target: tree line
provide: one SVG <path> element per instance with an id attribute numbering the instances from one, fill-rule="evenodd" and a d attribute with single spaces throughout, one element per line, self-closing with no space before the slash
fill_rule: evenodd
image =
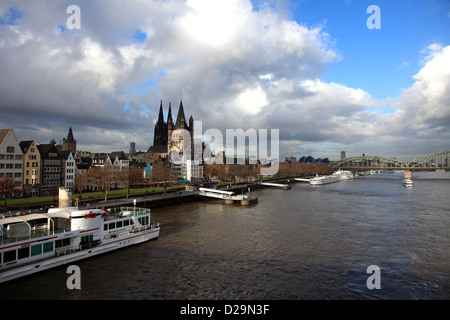
<path id="1" fill-rule="evenodd" d="M 128 168 L 130 167 L 117 168 L 110 165 L 106 165 L 104 166 L 96 166 L 92 167 L 78 175 L 75 180 L 74 189 L 80 194 L 85 191 L 101 191 L 104 196 L 104 200 L 107 201 L 108 193 L 112 190 L 120 188 L 127 190 L 127 197 L 128 199 L 130 190 L 133 186 L 145 184 L 142 168 Z"/>

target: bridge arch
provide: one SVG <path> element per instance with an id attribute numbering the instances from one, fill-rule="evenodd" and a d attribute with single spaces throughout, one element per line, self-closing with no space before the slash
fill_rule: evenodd
<path id="1" fill-rule="evenodd" d="M 450 150 L 446 151 L 443 151 L 427 155 L 416 159 L 410 162 L 400 161 L 394 157 L 374 156 L 364 156 L 366 155 L 346 158 L 331 162 L 333 166 L 338 168 L 355 169 L 387 169 L 408 170 L 413 169 L 417 170 L 424 169 L 434 169 L 438 168 L 450 170 Z"/>

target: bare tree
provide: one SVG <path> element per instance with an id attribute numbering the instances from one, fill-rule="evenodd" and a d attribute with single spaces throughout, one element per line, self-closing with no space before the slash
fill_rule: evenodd
<path id="1" fill-rule="evenodd" d="M 20 182 L 13 179 L 12 177 L 4 175 L 0 180 L 0 196 L 2 196 L 4 200 L 4 207 L 6 208 L 7 204 L 6 203 L 7 198 L 12 197 L 15 193 L 19 193 L 23 191 L 17 187 L 20 187 L 21 183 Z"/>
<path id="2" fill-rule="evenodd" d="M 133 186 L 141 184 L 144 182 L 143 172 L 143 168 L 123 168 L 121 169 L 116 171 L 115 174 L 115 179 L 117 184 L 122 187 L 126 189 L 127 195 L 126 193 L 126 197 L 128 200 L 130 190 Z"/>
<path id="3" fill-rule="evenodd" d="M 159 156 L 157 160 L 153 163 L 152 170 L 152 175 L 151 180 L 153 183 L 157 183 L 161 184 L 164 188 L 164 192 L 166 192 L 169 182 L 173 175 L 172 174 L 172 169 L 170 163 L 166 160 L 162 158 Z"/>
<path id="4" fill-rule="evenodd" d="M 115 171 L 112 166 L 105 165 L 104 167 L 99 166 L 91 167 L 88 171 L 88 176 L 89 184 L 95 186 L 99 190 L 103 192 L 104 196 L 104 201 L 107 201 L 109 191 L 114 187 L 115 183 L 114 179 Z"/>

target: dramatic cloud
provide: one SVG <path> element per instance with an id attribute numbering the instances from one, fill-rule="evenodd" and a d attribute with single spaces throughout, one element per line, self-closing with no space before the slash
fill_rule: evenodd
<path id="1" fill-rule="evenodd" d="M 186 115 L 203 122 L 203 129 L 251 128 L 280 129 L 281 154 L 300 156 L 309 151 L 332 157 L 343 147 L 350 151 L 372 143 L 374 152 L 386 140 L 404 143 L 413 137 L 421 141 L 449 136 L 449 47 L 431 45 L 424 53 L 422 70 L 414 77 L 416 83 L 395 99 L 375 100 L 368 92 L 341 84 L 324 82 L 321 77 L 330 63 L 340 61 L 341 55 L 332 36 L 326 32 L 326 25 L 311 27 L 290 20 L 284 12 L 265 3 L 253 8 L 251 1 L 239 0 L 220 1 L 216 0 L 118 1 L 86 1 L 76 1 L 81 10 L 81 30 L 69 30 L 66 26 L 68 1 L 3 1 L 0 5 L 0 108 L 2 112 L 0 128 L 13 128 L 20 140 L 34 139 L 44 144 L 54 137 L 57 141 L 66 136 L 71 125 L 80 148 L 96 151 L 127 150 L 130 141 L 135 141 L 138 149 L 146 150 L 153 143 L 153 129 L 161 99 L 167 112 L 169 101 L 175 114 L 182 94 Z M 435 141 L 433 152 L 442 150 L 442 142 Z M 390 149 L 385 146 L 384 150 L 406 154 L 397 147 Z M 399 68 L 408 66 L 404 62 Z"/>

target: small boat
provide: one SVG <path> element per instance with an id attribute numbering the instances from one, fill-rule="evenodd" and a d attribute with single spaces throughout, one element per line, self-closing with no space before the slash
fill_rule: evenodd
<path id="1" fill-rule="evenodd" d="M 132 207 L 113 210 L 101 209 L 86 209 L 80 210 L 75 207 L 64 207 L 60 208 L 54 208 L 41 212 L 34 211 L 28 212 L 10 212 L 0 215 L 0 283 L 66 264 L 76 262 L 83 259 L 157 238 L 160 231 L 159 224 L 151 223 L 150 209 Z"/>
<path id="2" fill-rule="evenodd" d="M 413 183 L 412 179 L 408 178 L 405 178 L 403 182 L 403 185 L 406 187 L 413 187 Z"/>

